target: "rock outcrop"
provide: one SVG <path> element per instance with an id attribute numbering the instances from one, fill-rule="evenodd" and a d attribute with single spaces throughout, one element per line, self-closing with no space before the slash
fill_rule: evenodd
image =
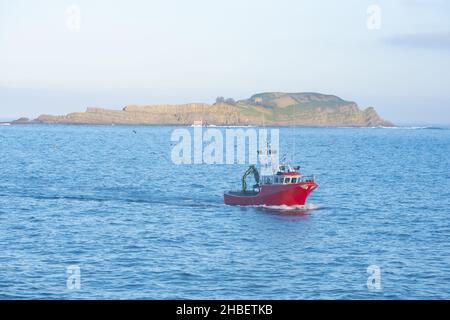
<path id="1" fill-rule="evenodd" d="M 393 124 L 380 118 L 373 107 L 361 110 L 356 103 L 344 100 L 336 96 L 316 93 L 286 93 L 274 92 L 257 94 L 247 99 L 235 102 L 231 99 L 223 100 L 211 105 L 203 103 L 195 103 L 176 105 L 133 105 L 127 106 L 121 110 L 112 110 L 100 108 L 89 108 L 84 112 L 76 112 L 62 116 L 42 115 L 31 122 L 36 123 L 87 124 L 136 124 L 159 125 L 191 125 L 198 120 L 207 125 L 270 125 L 289 126 L 293 125 L 302 126 L 351 126 L 358 127 L 393 126 Z"/>
<path id="2" fill-rule="evenodd" d="M 22 117 L 16 120 L 12 121 L 13 124 L 28 124 L 30 121 L 30 119 L 25 117 Z"/>

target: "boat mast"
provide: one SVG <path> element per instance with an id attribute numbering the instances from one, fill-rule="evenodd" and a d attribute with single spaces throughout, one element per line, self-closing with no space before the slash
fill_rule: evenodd
<path id="1" fill-rule="evenodd" d="M 259 160 L 261 169 L 261 176 L 264 177 L 273 177 L 273 176 L 278 170 L 278 157 L 277 150 L 272 150 L 271 144 L 267 141 L 266 147 L 258 151 Z"/>

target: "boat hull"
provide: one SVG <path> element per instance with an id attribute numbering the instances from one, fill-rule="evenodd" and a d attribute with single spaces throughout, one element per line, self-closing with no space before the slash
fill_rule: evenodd
<path id="1" fill-rule="evenodd" d="M 260 205 L 274 206 L 285 205 L 289 206 L 304 205 L 309 194 L 317 188 L 317 183 L 310 181 L 312 182 L 304 182 L 296 184 L 282 184 L 262 185 L 259 193 L 251 192 L 228 192 L 224 194 L 224 201 L 226 205 L 239 205 L 243 206 Z"/>

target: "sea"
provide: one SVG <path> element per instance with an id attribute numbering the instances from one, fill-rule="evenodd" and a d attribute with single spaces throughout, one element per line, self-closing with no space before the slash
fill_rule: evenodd
<path id="1" fill-rule="evenodd" d="M 174 164 L 171 154 L 174 144 L 170 136 L 180 127 L 160 126 L 18 125 L 1 125 L 0 130 L 0 299 L 450 299 L 450 131 L 448 127 L 346 128 L 279 128 L 280 148 L 290 161 L 300 165 L 302 173 L 315 175 L 318 185 L 304 207 L 237 207 L 224 205 L 223 192 L 240 188 L 242 175 L 248 164 Z"/>

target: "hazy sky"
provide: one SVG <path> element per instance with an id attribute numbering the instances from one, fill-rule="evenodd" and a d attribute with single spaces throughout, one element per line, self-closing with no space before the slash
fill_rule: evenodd
<path id="1" fill-rule="evenodd" d="M 349 0 L 345 1 L 255 0 L 141 0 L 114 1 L 110 0 L 0 0 L 0 118 L 34 117 L 42 113 L 61 114 L 83 110 L 88 106 L 119 108 L 127 104 L 147 103 L 213 102 L 216 96 L 246 98 L 255 93 L 267 91 L 310 91 L 335 94 L 345 99 L 356 101 L 361 107 L 374 106 L 382 117 L 398 123 L 450 123 L 450 0 L 389 0 L 381 1 Z"/>

